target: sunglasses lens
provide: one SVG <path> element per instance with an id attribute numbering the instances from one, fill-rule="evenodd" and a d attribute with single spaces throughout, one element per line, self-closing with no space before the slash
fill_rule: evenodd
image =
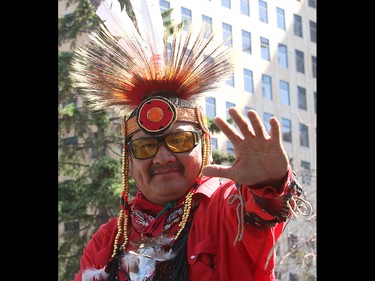
<path id="1" fill-rule="evenodd" d="M 143 138 L 132 141 L 128 143 L 132 152 L 133 157 L 137 159 L 146 159 L 151 158 L 155 156 L 159 148 L 161 143 L 163 143 L 163 139 L 168 148 L 174 153 L 178 153 L 187 152 L 193 149 L 198 143 L 198 136 L 196 132 L 185 131 L 181 132 L 177 132 L 164 137 L 154 138 Z"/>
<path id="2" fill-rule="evenodd" d="M 167 136 L 165 140 L 166 143 L 171 151 L 176 152 L 186 152 L 193 149 L 196 145 L 195 139 L 193 133 L 191 132 L 177 132 L 179 133 L 172 134 Z"/>
<path id="3" fill-rule="evenodd" d="M 138 159 L 145 159 L 153 157 L 156 153 L 158 149 L 158 142 L 156 139 L 152 138 L 143 138 L 145 139 L 140 139 L 132 141 L 131 143 L 131 147 L 134 157 Z"/>

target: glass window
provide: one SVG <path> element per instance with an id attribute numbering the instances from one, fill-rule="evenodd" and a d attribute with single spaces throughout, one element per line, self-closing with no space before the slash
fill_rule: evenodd
<path id="1" fill-rule="evenodd" d="M 204 15 L 202 15 L 202 22 L 206 24 L 204 36 L 204 38 L 209 38 L 212 34 L 212 18 L 208 16 Z"/>
<path id="2" fill-rule="evenodd" d="M 229 86 L 234 87 L 235 85 L 234 74 L 233 72 L 227 80 L 226 79 L 226 84 Z"/>
<path id="3" fill-rule="evenodd" d="M 280 98 L 281 104 L 288 105 L 290 105 L 290 98 L 289 87 L 289 83 L 285 81 L 281 80 L 280 80 L 279 84 L 280 90 Z"/>
<path id="4" fill-rule="evenodd" d="M 64 138 L 62 141 L 64 146 L 65 145 L 74 145 L 78 144 L 78 137 L 76 136 L 72 136 L 74 137 L 70 137 Z"/>
<path id="5" fill-rule="evenodd" d="M 192 14 L 191 10 L 183 7 L 181 7 L 181 20 L 184 24 L 184 29 L 185 31 L 188 30 L 189 27 L 192 19 Z"/>
<path id="6" fill-rule="evenodd" d="M 294 35 L 295 35 L 302 38 L 302 20 L 301 16 L 294 14 Z"/>
<path id="7" fill-rule="evenodd" d="M 302 184 L 310 184 L 311 182 L 311 172 L 310 163 L 302 160 L 301 162 L 302 176 L 301 178 Z"/>
<path id="8" fill-rule="evenodd" d="M 286 30 L 285 19 L 285 11 L 282 9 L 278 7 L 276 7 L 277 23 L 277 27 L 283 30 Z"/>
<path id="9" fill-rule="evenodd" d="M 233 144 L 229 141 L 226 141 L 226 147 L 228 156 L 229 155 L 234 155 L 235 153 Z"/>
<path id="10" fill-rule="evenodd" d="M 92 159 L 96 159 L 99 155 L 98 150 L 96 145 L 96 141 L 98 136 L 97 132 L 94 132 L 92 138 L 93 136 L 93 146 L 91 148 L 91 157 Z"/>
<path id="11" fill-rule="evenodd" d="M 218 142 L 217 138 L 213 137 L 211 137 L 211 143 L 212 151 L 216 150 L 217 152 L 218 150 Z"/>
<path id="12" fill-rule="evenodd" d="M 308 130 L 308 129 L 307 125 L 303 124 L 304 123 L 299 123 L 300 137 L 300 145 L 304 147 L 309 147 Z"/>
<path id="13" fill-rule="evenodd" d="M 260 38 L 261 51 L 261 55 L 262 59 L 264 59 L 268 61 L 270 61 L 270 53 L 269 40 L 265 38 L 261 37 Z"/>
<path id="14" fill-rule="evenodd" d="M 230 9 L 231 7 L 231 0 L 221 0 L 221 2 L 222 6 Z"/>
<path id="15" fill-rule="evenodd" d="M 296 63 L 296 71 L 301 73 L 305 73 L 304 62 L 304 53 L 302 51 L 296 50 L 295 49 Z"/>
<path id="16" fill-rule="evenodd" d="M 232 26 L 228 24 L 224 23 L 222 23 L 223 33 L 223 40 L 227 43 L 224 45 L 231 46 L 232 46 Z"/>
<path id="17" fill-rule="evenodd" d="M 316 43 L 317 37 L 317 33 L 316 33 L 317 31 L 316 26 L 316 22 L 310 21 L 309 20 L 310 28 L 310 38 L 311 42 L 312 42 Z"/>
<path id="18" fill-rule="evenodd" d="M 165 11 L 170 9 L 170 2 L 165 0 L 159 0 L 159 4 L 161 12 L 163 13 Z"/>
<path id="19" fill-rule="evenodd" d="M 269 113 L 263 113 L 263 121 L 267 132 L 270 133 L 270 126 L 269 122 L 271 118 L 273 115 Z"/>
<path id="20" fill-rule="evenodd" d="M 279 67 L 284 68 L 288 68 L 287 48 L 287 46 L 282 44 L 278 44 L 278 63 Z"/>
<path id="21" fill-rule="evenodd" d="M 267 2 L 260 0 L 258 1 L 259 9 L 259 20 L 262 22 L 268 23 L 267 6 Z"/>
<path id="22" fill-rule="evenodd" d="M 289 119 L 283 118 L 281 119 L 282 127 L 282 137 L 283 141 L 287 142 L 291 142 L 292 140 L 292 134 L 291 130 L 292 130 L 291 124 L 291 120 Z"/>
<path id="23" fill-rule="evenodd" d="M 242 31 L 242 48 L 243 52 L 250 54 L 251 54 L 251 33 L 247 31 L 243 30 Z"/>
<path id="24" fill-rule="evenodd" d="M 244 109 L 244 114 L 246 118 L 247 116 L 247 112 L 252 109 L 254 110 L 254 108 L 253 107 L 245 106 Z"/>
<path id="25" fill-rule="evenodd" d="M 212 118 L 216 117 L 216 99 L 212 97 L 206 97 L 205 101 L 206 103 L 206 116 L 211 119 L 214 119 Z"/>
<path id="26" fill-rule="evenodd" d="M 297 86 L 298 100 L 298 108 L 303 110 L 307 110 L 307 104 L 306 89 L 301 87 Z"/>
<path id="27" fill-rule="evenodd" d="M 254 93 L 253 78 L 253 72 L 251 70 L 244 68 L 244 89 L 245 91 L 250 93 Z"/>
<path id="28" fill-rule="evenodd" d="M 314 97 L 314 112 L 316 115 L 317 111 L 317 92 L 315 92 L 313 93 Z"/>
<path id="29" fill-rule="evenodd" d="M 316 8 L 316 0 L 308 0 L 308 3 L 309 7 Z"/>
<path id="30" fill-rule="evenodd" d="M 263 74 L 262 77 L 262 88 L 263 98 L 270 100 L 272 100 L 272 81 L 270 76 Z"/>
<path id="31" fill-rule="evenodd" d="M 231 119 L 230 114 L 229 116 L 228 110 L 229 108 L 237 106 L 235 104 L 227 101 L 226 104 L 226 118 L 227 120 Z"/>
<path id="32" fill-rule="evenodd" d="M 315 56 L 310 57 L 312 58 L 312 74 L 315 79 L 317 74 L 317 72 L 316 74 L 317 68 L 316 69 L 317 65 L 317 61 Z"/>
<path id="33" fill-rule="evenodd" d="M 240 6 L 241 14 L 248 16 L 250 16 L 249 0 L 241 0 L 240 2 Z"/>

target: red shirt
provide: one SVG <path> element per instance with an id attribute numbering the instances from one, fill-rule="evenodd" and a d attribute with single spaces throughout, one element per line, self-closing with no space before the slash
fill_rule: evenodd
<path id="1" fill-rule="evenodd" d="M 187 259 L 189 264 L 188 271 L 189 280 L 196 281 L 229 281 L 238 280 L 275 281 L 274 268 L 274 251 L 273 247 L 283 228 L 284 222 L 277 223 L 272 226 L 261 229 L 245 223 L 242 239 L 234 244 L 238 233 L 239 219 L 237 214 L 238 200 L 230 204 L 228 197 L 239 192 L 233 181 L 230 180 L 222 184 L 218 178 L 210 178 L 200 186 L 194 195 L 203 194 L 203 198 L 195 212 L 188 238 L 187 249 L 188 255 Z M 84 249 L 80 264 L 81 268 L 75 277 L 74 281 L 82 281 L 82 272 L 86 269 L 102 269 L 111 256 L 115 237 L 117 232 L 117 218 L 114 218 L 100 227 Z M 278 192 L 272 187 L 251 188 L 247 186 L 242 186 L 242 191 L 246 212 L 256 213 L 258 217 L 268 220 L 275 218 L 266 212 L 255 203 L 253 194 L 265 199 L 270 204 L 286 201 L 284 195 L 290 194 L 290 184 L 292 180 L 292 170 L 290 169 L 285 182 Z M 139 233 L 133 230 L 129 240 L 139 238 Z M 100 280 L 93 278 L 89 279 L 93 281 Z M 271 252 L 271 257 L 267 260 Z"/>

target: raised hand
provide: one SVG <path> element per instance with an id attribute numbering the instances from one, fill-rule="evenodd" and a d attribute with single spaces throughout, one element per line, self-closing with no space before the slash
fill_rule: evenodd
<path id="1" fill-rule="evenodd" d="M 228 110 L 229 114 L 238 127 L 239 131 L 233 126 L 221 118 L 216 116 L 214 120 L 216 124 L 234 146 L 235 154 L 235 160 L 232 166 L 212 165 L 208 165 L 202 169 L 203 175 L 227 178 L 231 179 L 238 183 L 254 186 L 255 185 L 270 185 L 278 187 L 286 174 L 288 169 L 288 158 L 281 141 L 280 124 L 278 120 L 273 116 L 270 120 L 270 136 L 267 132 L 266 129 L 257 113 L 253 110 L 248 110 L 247 115 L 248 119 L 234 107 L 233 107 Z M 238 132 L 240 131 L 243 136 Z"/>

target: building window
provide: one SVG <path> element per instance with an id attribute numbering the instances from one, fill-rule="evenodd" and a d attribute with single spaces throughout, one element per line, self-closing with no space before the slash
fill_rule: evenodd
<path id="1" fill-rule="evenodd" d="M 205 101 L 206 103 L 206 116 L 211 119 L 214 119 L 212 118 L 216 117 L 216 99 L 212 97 L 206 97 Z"/>
<path id="2" fill-rule="evenodd" d="M 224 23 L 222 23 L 223 35 L 223 39 L 225 43 L 226 46 L 232 46 L 232 26 L 228 24 Z"/>
<path id="3" fill-rule="evenodd" d="M 192 18 L 192 11 L 189 9 L 182 7 L 181 8 L 181 20 L 184 24 L 184 29 L 186 32 L 189 28 Z"/>
<path id="4" fill-rule="evenodd" d="M 289 87 L 289 83 L 285 81 L 281 80 L 280 80 L 279 84 L 280 90 L 280 98 L 281 104 L 288 105 L 290 105 L 290 98 Z"/>
<path id="5" fill-rule="evenodd" d="M 317 65 L 316 66 L 317 62 L 317 61 L 315 56 L 310 57 L 312 58 L 312 74 L 313 78 L 314 78 L 318 77 L 315 75 L 317 75 L 316 71 L 317 73 L 317 67 L 316 69 Z"/>
<path id="6" fill-rule="evenodd" d="M 159 0 L 159 4 L 161 12 L 161 13 L 165 12 L 165 11 L 170 9 L 170 2 L 163 0 Z"/>
<path id="7" fill-rule="evenodd" d="M 80 227 L 80 225 L 79 221 L 73 221 L 71 222 L 64 222 L 64 230 L 65 234 L 67 232 L 78 231 Z"/>
<path id="8" fill-rule="evenodd" d="M 270 53 L 269 40 L 265 38 L 261 37 L 260 38 L 261 51 L 261 55 L 262 59 L 264 59 L 268 61 L 270 61 Z"/>
<path id="9" fill-rule="evenodd" d="M 281 272 L 282 271 L 275 271 L 275 274 L 276 280 L 281 280 L 282 275 Z"/>
<path id="10" fill-rule="evenodd" d="M 229 86 L 234 87 L 235 85 L 234 74 L 233 72 L 227 80 L 226 79 L 226 84 Z"/>
<path id="11" fill-rule="evenodd" d="M 317 92 L 315 92 L 313 93 L 314 99 L 314 112 L 316 115 L 317 111 Z"/>
<path id="12" fill-rule="evenodd" d="M 316 8 L 316 0 L 308 0 L 308 6 L 314 8 Z"/>
<path id="13" fill-rule="evenodd" d="M 221 0 L 221 2 L 222 6 L 227 8 L 230 9 L 231 7 L 231 0 Z"/>
<path id="14" fill-rule="evenodd" d="M 303 124 L 304 123 L 299 123 L 300 139 L 300 145 L 304 147 L 309 147 L 308 130 L 308 129 L 307 125 Z"/>
<path id="15" fill-rule="evenodd" d="M 296 50 L 295 49 L 296 63 L 296 71 L 301 73 L 305 73 L 304 62 L 304 53 L 302 51 Z"/>
<path id="16" fill-rule="evenodd" d="M 258 1 L 259 9 L 259 19 L 261 22 L 268 23 L 267 6 L 267 2 L 260 0 Z"/>
<path id="17" fill-rule="evenodd" d="M 229 155 L 233 155 L 235 154 L 234 150 L 234 146 L 233 145 L 230 141 L 226 141 L 226 146 L 227 154 Z"/>
<path id="18" fill-rule="evenodd" d="M 285 11 L 282 9 L 278 7 L 276 7 L 277 23 L 277 27 L 283 30 L 286 30 L 285 19 Z"/>
<path id="19" fill-rule="evenodd" d="M 311 172 L 310 163 L 302 160 L 301 162 L 302 176 L 301 178 L 302 184 L 308 184 L 308 186 L 311 182 Z"/>
<path id="20" fill-rule="evenodd" d="M 218 151 L 218 142 L 217 138 L 213 137 L 211 137 L 211 143 L 212 151 Z"/>
<path id="21" fill-rule="evenodd" d="M 306 89 L 301 87 L 297 86 L 298 105 L 298 108 L 303 110 L 307 110 L 307 104 Z"/>
<path id="22" fill-rule="evenodd" d="M 251 54 L 251 33 L 247 31 L 243 30 L 242 31 L 242 51 L 246 53 Z"/>
<path id="23" fill-rule="evenodd" d="M 262 77 L 262 86 L 263 98 L 270 100 L 272 100 L 272 81 L 270 76 L 263 74 Z"/>
<path id="24" fill-rule="evenodd" d="M 74 145 L 78 144 L 78 137 L 76 136 L 72 136 L 74 137 L 70 137 L 64 138 L 62 141 L 64 146 L 65 145 Z"/>
<path id="25" fill-rule="evenodd" d="M 302 20 L 301 16 L 294 14 L 294 35 L 295 35 L 302 38 Z"/>
<path id="26" fill-rule="evenodd" d="M 245 91 L 250 93 L 254 93 L 253 78 L 253 72 L 250 70 L 245 68 L 244 71 L 244 89 Z"/>
<path id="27" fill-rule="evenodd" d="M 96 159 L 98 157 L 98 153 L 97 144 L 96 145 L 98 135 L 97 132 L 94 132 L 92 136 L 93 142 L 93 144 L 91 148 L 91 157 L 92 159 Z"/>
<path id="28" fill-rule="evenodd" d="M 279 67 L 284 68 L 288 68 L 287 48 L 287 46 L 282 44 L 278 44 L 278 63 Z"/>
<path id="29" fill-rule="evenodd" d="M 312 42 L 316 43 L 317 37 L 317 33 L 316 33 L 317 31 L 316 26 L 316 22 L 310 21 L 309 20 L 310 28 L 310 38 L 311 42 Z"/>
<path id="30" fill-rule="evenodd" d="M 281 119 L 282 127 L 282 135 L 283 141 L 287 142 L 291 142 L 292 140 L 292 134 L 291 130 L 292 130 L 291 124 L 291 120 L 289 119 L 283 118 Z"/>
<path id="31" fill-rule="evenodd" d="M 212 28 L 212 18 L 208 16 L 204 15 L 202 15 L 202 21 L 205 25 L 204 39 L 205 37 L 206 39 L 212 36 L 213 29 Z"/>
<path id="32" fill-rule="evenodd" d="M 244 109 L 244 116 L 247 117 L 247 112 L 252 109 L 254 110 L 254 108 L 247 106 L 245 106 Z"/>
<path id="33" fill-rule="evenodd" d="M 249 1 L 250 0 L 241 0 L 240 2 L 240 6 L 241 14 L 248 16 L 250 16 Z"/>
<path id="34" fill-rule="evenodd" d="M 229 114 L 228 112 L 229 108 L 237 106 L 235 104 L 227 101 L 226 104 L 226 119 L 228 120 L 232 120 L 232 119 Z M 231 124 L 234 125 L 236 124 Z"/>
<path id="35" fill-rule="evenodd" d="M 269 122 L 271 118 L 274 115 L 265 112 L 264 114 L 263 112 L 263 121 L 267 132 L 270 133 L 270 127 L 271 129 Z"/>

